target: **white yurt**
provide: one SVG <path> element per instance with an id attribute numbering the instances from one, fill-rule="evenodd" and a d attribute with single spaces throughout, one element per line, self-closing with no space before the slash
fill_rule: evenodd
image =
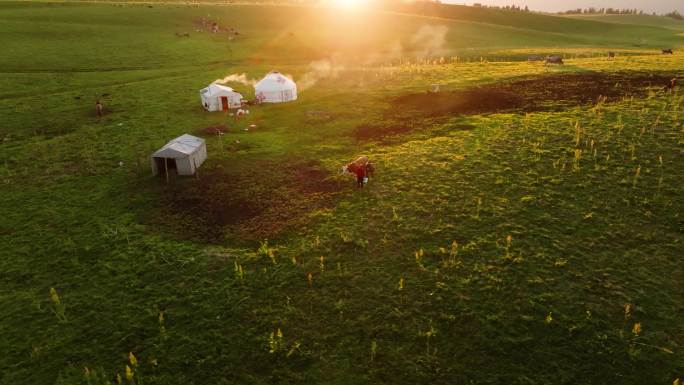
<path id="1" fill-rule="evenodd" d="M 297 100 L 297 87 L 294 81 L 290 79 L 278 72 L 274 71 L 268 74 L 254 86 L 256 99 L 261 102 L 270 103 L 279 103 Z"/>
<path id="2" fill-rule="evenodd" d="M 156 152 L 152 154 L 151 159 L 152 170 L 154 175 L 160 174 L 164 174 L 168 166 L 168 172 L 174 172 L 178 175 L 194 175 L 197 168 L 207 159 L 207 153 L 205 140 L 188 134 L 185 134 L 170 141 Z"/>
<path id="3" fill-rule="evenodd" d="M 241 107 L 242 94 L 236 92 L 231 88 L 223 85 L 215 84 L 210 84 L 209 86 L 201 90 L 200 91 L 201 101 L 204 108 L 209 111 L 224 111 L 230 108 L 237 108 Z"/>

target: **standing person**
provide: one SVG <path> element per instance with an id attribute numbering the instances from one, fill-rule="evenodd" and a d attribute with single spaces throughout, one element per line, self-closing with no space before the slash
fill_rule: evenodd
<path id="1" fill-rule="evenodd" d="M 95 104 L 97 116 L 100 117 L 103 115 L 103 106 L 99 99 L 98 99 Z"/>
<path id="2" fill-rule="evenodd" d="M 356 168 L 355 173 L 357 177 L 357 187 L 362 188 L 364 184 L 364 181 L 366 177 L 366 171 L 365 167 L 361 166 L 357 167 Z"/>

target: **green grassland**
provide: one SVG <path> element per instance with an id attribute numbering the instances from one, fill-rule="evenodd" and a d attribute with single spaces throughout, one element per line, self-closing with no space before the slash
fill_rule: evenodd
<path id="1" fill-rule="evenodd" d="M 118 4 L 0 2 L 0 384 L 103 384 L 116 382 L 142 384 L 607 384 L 670 384 L 684 373 L 684 269 L 683 265 L 684 96 L 680 89 L 665 93 L 657 81 L 639 97 L 625 97 L 533 110 L 430 116 L 396 106 L 397 96 L 421 93 L 439 83 L 442 93 L 521 79 L 582 74 L 683 76 L 683 37 L 670 27 L 628 24 L 461 7 L 407 7 L 386 12 L 348 12 L 313 7 L 248 5 Z M 197 91 L 219 77 L 242 73 L 256 79 L 273 68 L 302 80 L 323 59 L 333 68 L 290 104 L 254 106 L 246 120 L 202 110 Z M 149 155 L 168 140 L 183 133 L 204 136 L 210 156 L 196 178 L 173 178 L 169 184 L 150 175 Z M 370 156 L 378 170 L 366 188 L 357 191 L 350 179 L 337 175 L 339 167 L 362 153 Z M 196 31 L 202 16 L 239 30 L 236 38 Z M 567 65 L 557 67 L 520 61 L 530 54 L 563 54 Z M 92 104 L 101 96 L 108 114 L 97 119 Z M 225 136 L 206 134 L 205 127 L 225 126 Z M 251 97 L 251 86 L 231 82 L 238 91 Z M 658 55 L 662 46 L 675 47 L 675 55 Z M 604 58 L 607 49 L 620 52 L 615 61 Z M 427 27 L 435 39 L 415 38 Z"/>
<path id="2" fill-rule="evenodd" d="M 642 25 L 666 28 L 678 31 L 684 31 L 684 21 L 675 19 L 670 17 L 647 15 L 626 15 L 606 14 L 604 15 L 569 15 L 565 16 L 568 17 L 580 20 L 587 20 L 623 24 Z"/>

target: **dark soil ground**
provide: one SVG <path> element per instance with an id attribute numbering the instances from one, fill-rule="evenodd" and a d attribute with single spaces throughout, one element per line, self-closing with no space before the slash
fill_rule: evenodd
<path id="1" fill-rule="evenodd" d="M 220 133 L 224 133 L 227 131 L 227 127 L 224 125 L 215 125 L 211 126 L 208 126 L 202 129 L 198 130 L 198 134 L 203 135 L 216 135 Z"/>
<path id="2" fill-rule="evenodd" d="M 402 95 L 392 100 L 382 122 L 378 123 L 358 125 L 350 135 L 360 141 L 376 140 L 383 143 L 390 143 L 399 135 L 423 129 L 427 126 L 425 118 L 437 119 L 457 115 L 515 112 L 557 111 L 577 106 L 597 103 L 600 99 L 610 103 L 626 97 L 646 97 L 649 91 L 664 92 L 663 88 L 674 77 L 684 77 L 684 72 L 675 73 L 620 72 L 614 73 L 583 72 L 585 73 L 567 73 L 531 78 L 520 78 L 509 81 L 487 84 L 479 87 L 447 92 L 431 92 Z M 455 126 L 456 129 L 472 129 L 472 126 Z"/>
<path id="3" fill-rule="evenodd" d="M 586 73 L 567 73 L 488 84 L 480 87 L 450 92 L 426 93 L 404 95 L 394 99 L 388 115 L 393 116 L 402 115 L 406 112 L 418 112 L 423 115 L 434 116 L 453 114 L 476 114 L 518 111 L 524 112 L 561 110 L 570 107 L 595 103 L 602 97 L 608 102 L 616 101 L 626 97 L 645 97 L 650 89 L 661 90 L 673 78 L 683 74 L 634 72 L 605 73 L 589 72 Z"/>
<path id="4" fill-rule="evenodd" d="M 213 243 L 220 242 L 228 238 L 233 238 L 247 243 L 276 238 L 286 231 L 305 224 L 307 215 L 315 210 L 331 206 L 331 198 L 342 186 L 329 172 L 313 161 L 289 160 L 280 162 L 270 161 L 256 165 L 248 171 L 237 171 L 228 165 L 204 171 L 198 180 L 186 178 L 173 181 L 164 194 L 160 206 L 161 215 L 151 221 L 181 238 Z"/>

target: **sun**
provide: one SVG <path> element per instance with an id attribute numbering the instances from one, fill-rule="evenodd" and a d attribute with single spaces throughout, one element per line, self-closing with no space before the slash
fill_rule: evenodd
<path id="1" fill-rule="evenodd" d="M 366 0 L 330 0 L 328 4 L 335 7 L 339 8 L 348 9 L 356 9 L 360 8 L 364 5 L 365 1 Z"/>

